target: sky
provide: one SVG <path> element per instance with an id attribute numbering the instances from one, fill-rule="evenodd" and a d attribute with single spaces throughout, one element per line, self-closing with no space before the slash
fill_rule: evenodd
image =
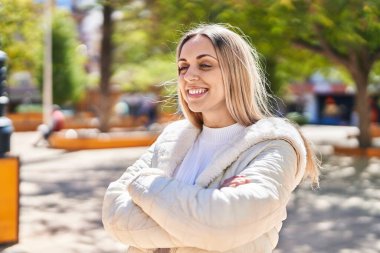
<path id="1" fill-rule="evenodd" d="M 59 6 L 64 8 L 71 9 L 72 3 L 73 2 L 75 2 L 77 6 L 90 5 L 94 4 L 97 1 L 95 0 L 55 0 L 57 6 Z M 35 0 L 33 1 L 39 3 L 43 3 L 47 0 Z"/>
<path id="2" fill-rule="evenodd" d="M 72 0 L 57 0 L 55 1 L 57 6 L 59 6 L 69 9 L 71 8 L 71 4 Z M 36 0 L 34 1 L 40 3 L 45 2 L 45 0 Z"/>
<path id="3" fill-rule="evenodd" d="M 66 8 L 70 8 L 71 6 L 71 0 L 56 0 L 56 4 L 59 6 L 66 7 Z"/>

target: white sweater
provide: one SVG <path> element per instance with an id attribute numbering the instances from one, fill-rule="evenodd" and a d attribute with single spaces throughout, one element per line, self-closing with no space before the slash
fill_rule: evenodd
<path id="1" fill-rule="evenodd" d="M 202 131 L 199 135 L 197 139 L 189 151 L 186 155 L 182 163 L 177 169 L 175 173 L 175 178 L 180 181 L 186 183 L 194 185 L 197 177 L 199 176 L 214 158 L 215 155 L 219 149 L 223 149 L 233 140 L 239 137 L 244 131 L 245 127 L 237 123 L 235 124 L 221 128 L 210 128 L 206 126 L 203 126 Z"/>
<path id="2" fill-rule="evenodd" d="M 102 219 L 105 229 L 116 239 L 130 246 L 127 253 L 153 253 L 160 248 L 170 248 L 170 252 L 181 253 L 270 253 L 276 246 L 282 222 L 286 217 L 286 207 L 292 192 L 301 180 L 304 174 L 306 162 L 306 151 L 302 138 L 294 127 L 282 119 L 276 118 L 268 118 L 259 121 L 253 125 L 245 128 L 242 135 L 237 139 L 232 141 L 223 149 L 218 150 L 211 162 L 197 178 L 194 186 L 173 179 L 173 174 L 196 140 L 200 132 L 187 121 L 179 121 L 169 125 L 144 155 L 125 171 L 121 178 L 110 184 L 104 198 Z M 250 179 L 251 183 L 235 187 L 220 187 L 223 181 L 235 175 L 243 175 Z"/>

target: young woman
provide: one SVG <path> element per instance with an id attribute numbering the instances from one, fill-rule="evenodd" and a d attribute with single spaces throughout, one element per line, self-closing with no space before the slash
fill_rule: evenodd
<path id="1" fill-rule="evenodd" d="M 130 246 L 127 252 L 175 252 L 179 253 L 226 252 L 269 253 L 275 248 L 283 221 L 286 217 L 286 206 L 292 192 L 304 176 L 309 175 L 314 183 L 318 182 L 318 165 L 308 144 L 296 128 L 284 119 L 272 117 L 269 111 L 264 80 L 255 50 L 238 34 L 221 25 L 203 25 L 186 33 L 179 43 L 177 50 L 178 78 L 178 94 L 181 107 L 186 119 L 170 124 L 142 157 L 138 160 L 116 181 L 110 184 L 105 196 L 103 208 L 103 221 L 105 229 L 118 240 Z"/>

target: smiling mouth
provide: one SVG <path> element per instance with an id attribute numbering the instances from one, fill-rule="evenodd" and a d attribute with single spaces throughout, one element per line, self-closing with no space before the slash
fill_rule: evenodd
<path id="1" fill-rule="evenodd" d="M 188 95 L 193 97 L 197 97 L 202 95 L 206 93 L 207 93 L 208 89 L 204 88 L 198 88 L 196 89 L 191 89 L 187 90 Z"/>

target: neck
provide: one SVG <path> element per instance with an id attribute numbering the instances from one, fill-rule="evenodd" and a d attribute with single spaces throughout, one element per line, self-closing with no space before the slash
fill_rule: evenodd
<path id="1" fill-rule="evenodd" d="M 236 122 L 229 114 L 224 116 L 217 115 L 219 116 L 215 117 L 209 117 L 203 114 L 203 124 L 208 127 L 211 128 L 220 128 L 229 126 L 235 124 Z"/>

